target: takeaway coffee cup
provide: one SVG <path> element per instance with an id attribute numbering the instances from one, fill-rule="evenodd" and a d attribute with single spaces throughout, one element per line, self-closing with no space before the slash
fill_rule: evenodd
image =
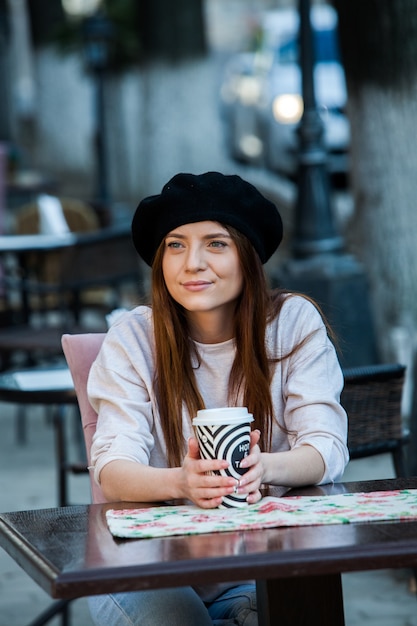
<path id="1" fill-rule="evenodd" d="M 250 434 L 253 417 L 248 411 L 246 407 L 226 407 L 222 408 L 199 410 L 193 421 L 199 445 L 201 457 L 205 459 L 226 459 L 229 463 L 228 468 L 213 472 L 220 475 L 230 476 L 238 480 L 248 470 L 240 466 L 242 459 L 250 453 Z M 242 507 L 247 505 L 246 499 L 247 495 L 234 493 L 223 498 L 222 508 L 237 507 Z"/>

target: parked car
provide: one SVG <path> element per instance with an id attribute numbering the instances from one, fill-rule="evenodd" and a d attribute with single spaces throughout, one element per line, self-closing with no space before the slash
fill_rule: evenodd
<path id="1" fill-rule="evenodd" d="M 264 165 L 270 169 L 290 175 L 296 171 L 298 142 L 296 130 L 303 113 L 303 102 L 301 92 L 301 72 L 298 61 L 298 40 L 299 12 L 290 8 L 263 12 L 260 25 L 260 45 L 254 53 L 240 53 L 233 56 L 226 66 L 221 87 L 221 106 L 227 148 L 233 159 L 253 164 Z M 343 173 L 347 172 L 347 155 L 350 138 L 349 125 L 345 112 L 347 95 L 344 71 L 339 54 L 336 11 L 330 5 L 314 5 L 311 12 L 315 49 L 314 80 L 317 104 L 324 124 L 324 139 L 329 158 L 330 172 Z"/>

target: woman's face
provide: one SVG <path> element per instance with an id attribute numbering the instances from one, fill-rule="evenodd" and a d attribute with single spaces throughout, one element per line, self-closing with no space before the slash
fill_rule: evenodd
<path id="1" fill-rule="evenodd" d="M 178 226 L 165 237 L 162 267 L 166 285 L 171 297 L 188 311 L 196 313 L 213 311 L 232 312 L 237 299 L 242 291 L 243 279 L 241 266 L 236 246 L 227 229 L 217 222 L 205 221 Z"/>

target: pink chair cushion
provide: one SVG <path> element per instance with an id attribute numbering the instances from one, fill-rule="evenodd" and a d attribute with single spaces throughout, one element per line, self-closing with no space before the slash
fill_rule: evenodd
<path id="1" fill-rule="evenodd" d="M 92 407 L 89 402 L 87 394 L 87 380 L 91 366 L 99 351 L 106 333 L 87 333 L 75 335 L 65 334 L 62 337 L 62 346 L 65 357 L 72 376 L 74 386 L 78 401 L 82 422 L 87 455 L 88 465 L 90 465 L 91 459 L 91 450 L 92 438 L 96 428 L 97 418 L 97 414 Z M 98 503 L 107 502 L 100 488 L 95 482 L 90 472 L 90 482 L 93 502 Z"/>

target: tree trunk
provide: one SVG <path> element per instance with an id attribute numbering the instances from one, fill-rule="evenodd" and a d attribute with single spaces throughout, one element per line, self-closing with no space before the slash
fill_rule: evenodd
<path id="1" fill-rule="evenodd" d="M 349 231 L 349 237 L 357 255 L 363 260 L 369 272 L 374 313 L 381 352 L 388 356 L 390 348 L 389 339 L 393 327 L 408 325 L 417 326 L 417 300 L 415 293 L 417 282 L 417 142 L 416 123 L 417 81 L 417 0 L 333 0 L 338 11 L 342 51 L 348 86 L 348 113 L 351 125 L 351 183 L 355 206 L 355 212 Z"/>
<path id="2" fill-rule="evenodd" d="M 143 46 L 142 50 L 146 58 L 162 58 L 166 60 L 177 61 L 203 55 L 206 51 L 206 46 L 203 9 L 203 0 L 149 0 L 139 2 L 138 12 L 140 40 Z"/>
<path id="3" fill-rule="evenodd" d="M 403 408 L 404 417 L 411 430 L 411 442 L 407 451 L 408 471 L 415 476 L 417 468 L 417 360 L 416 355 L 417 301 L 415 294 L 417 282 L 417 217 L 416 204 L 417 152 L 416 129 L 417 75 L 417 0 L 333 0 L 339 14 L 340 35 L 348 88 L 348 113 L 351 125 L 351 181 L 355 205 L 350 238 L 368 269 L 371 286 L 374 315 L 381 354 L 387 360 L 399 360 L 407 365 L 408 370 Z"/>

